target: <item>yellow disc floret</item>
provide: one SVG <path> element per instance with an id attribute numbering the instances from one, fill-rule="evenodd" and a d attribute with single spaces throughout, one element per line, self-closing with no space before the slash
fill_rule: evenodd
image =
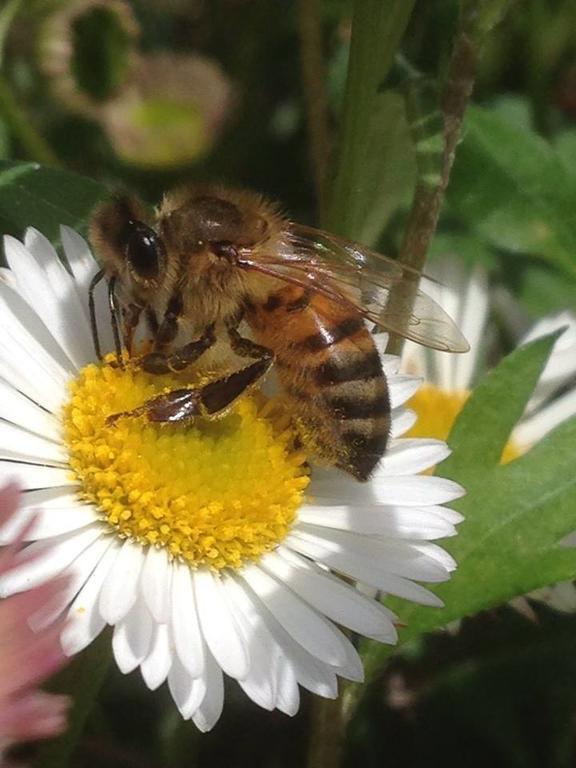
<path id="1" fill-rule="evenodd" d="M 470 395 L 469 390 L 446 390 L 431 384 L 425 384 L 419 388 L 408 404 L 408 407 L 415 411 L 418 417 L 416 423 L 406 435 L 410 437 L 426 437 L 447 440 L 455 420 Z M 520 456 L 520 451 L 511 439 L 506 445 L 502 454 L 501 463 L 505 464 Z"/>
<path id="2" fill-rule="evenodd" d="M 309 481 L 304 454 L 295 448 L 295 435 L 279 400 L 266 400 L 260 394 L 243 396 L 225 416 L 215 420 L 199 418 L 184 424 L 152 424 L 143 416 L 123 416 L 112 424 L 107 423 L 108 416 L 135 409 L 149 399 L 183 386 L 181 378 L 149 375 L 129 362 L 123 369 L 112 365 L 87 365 L 71 386 L 71 397 L 65 408 L 63 422 L 70 463 L 84 501 L 94 504 L 117 535 L 145 545 L 164 546 L 171 556 L 186 562 L 192 567 L 236 568 L 275 548 L 288 533 Z M 201 386 L 205 379 L 186 386 Z"/>

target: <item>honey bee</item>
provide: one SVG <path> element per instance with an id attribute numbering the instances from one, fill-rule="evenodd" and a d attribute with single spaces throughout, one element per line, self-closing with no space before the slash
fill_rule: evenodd
<path id="1" fill-rule="evenodd" d="M 153 348 L 137 362 L 145 371 L 156 374 L 184 371 L 223 338 L 246 365 L 201 387 L 184 387 L 151 399 L 133 411 L 112 416 L 144 415 L 150 422 L 185 422 L 196 417 L 217 418 L 242 394 L 259 383 L 274 364 L 280 384 L 318 457 L 365 482 L 387 449 L 391 421 L 389 393 L 381 359 L 366 321 L 432 348 L 448 351 L 467 351 L 468 345 L 447 314 L 416 287 L 419 274 L 358 244 L 288 220 L 273 205 L 254 193 L 210 186 L 186 188 L 166 195 L 158 210 L 152 215 L 137 200 L 127 197 L 103 204 L 93 214 L 89 234 L 103 267 L 91 283 L 90 298 L 96 352 L 100 356 L 92 293 L 98 281 L 107 278 L 117 352 L 120 360 L 122 343 L 131 354 L 135 330 L 144 316 L 153 337 Z"/>

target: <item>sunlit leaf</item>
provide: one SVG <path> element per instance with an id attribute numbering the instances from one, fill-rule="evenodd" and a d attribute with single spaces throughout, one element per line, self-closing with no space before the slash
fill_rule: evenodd
<path id="1" fill-rule="evenodd" d="M 373 241 L 385 224 L 387 217 L 403 198 L 413 179 L 414 168 L 410 158 L 408 137 L 400 99 L 383 93 L 383 85 L 411 14 L 414 0 L 390 0 L 384 4 L 379 0 L 366 0 L 354 4 L 353 26 L 349 68 L 334 183 L 331 192 L 331 203 L 327 224 L 328 228 L 341 234 L 367 242 Z"/>
<path id="2" fill-rule="evenodd" d="M 572 274 L 576 274 L 576 175 L 569 173 L 566 165 L 551 145 L 534 133 L 520 129 L 496 113 L 474 106 L 469 111 L 465 124 L 464 139 L 460 147 L 448 192 L 450 208 L 484 240 L 506 250 L 530 254 L 553 263 Z"/>

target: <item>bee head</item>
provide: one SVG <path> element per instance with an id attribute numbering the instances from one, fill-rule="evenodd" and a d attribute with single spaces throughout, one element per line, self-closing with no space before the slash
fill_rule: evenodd
<path id="1" fill-rule="evenodd" d="M 165 252 L 162 241 L 154 229 L 147 222 L 149 217 L 143 206 L 135 199 L 125 197 L 104 204 L 95 211 L 90 226 L 90 238 L 97 251 L 106 272 L 110 275 L 117 276 L 124 288 L 131 288 L 136 293 L 156 288 L 164 272 L 165 266 Z"/>

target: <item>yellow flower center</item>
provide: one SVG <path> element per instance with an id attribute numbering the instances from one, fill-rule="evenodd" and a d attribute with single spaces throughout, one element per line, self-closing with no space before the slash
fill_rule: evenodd
<path id="1" fill-rule="evenodd" d="M 279 399 L 267 400 L 260 394 L 243 396 L 221 419 L 200 418 L 181 424 L 152 424 L 143 416 L 123 416 L 110 426 L 106 417 L 136 408 L 149 399 L 184 386 L 182 380 L 171 375 L 151 376 L 130 363 L 124 368 L 91 364 L 84 368 L 71 386 L 71 395 L 63 414 L 64 435 L 69 454 L 69 462 L 80 488 L 80 498 L 96 506 L 118 537 L 166 548 L 170 555 L 188 563 L 191 567 L 236 568 L 275 548 L 289 532 L 309 481 L 305 454 L 295 448 L 296 440 L 286 411 Z M 207 382 L 206 378 L 193 382 L 197 386 Z"/>
<path id="2" fill-rule="evenodd" d="M 449 391 L 430 384 L 423 384 L 409 402 L 407 406 L 416 412 L 418 419 L 406 436 L 411 437 L 430 437 L 443 440 L 447 440 L 456 418 L 470 395 L 470 390 Z M 511 439 L 505 446 L 501 459 L 501 464 L 506 464 L 518 457 L 522 451 Z"/>

